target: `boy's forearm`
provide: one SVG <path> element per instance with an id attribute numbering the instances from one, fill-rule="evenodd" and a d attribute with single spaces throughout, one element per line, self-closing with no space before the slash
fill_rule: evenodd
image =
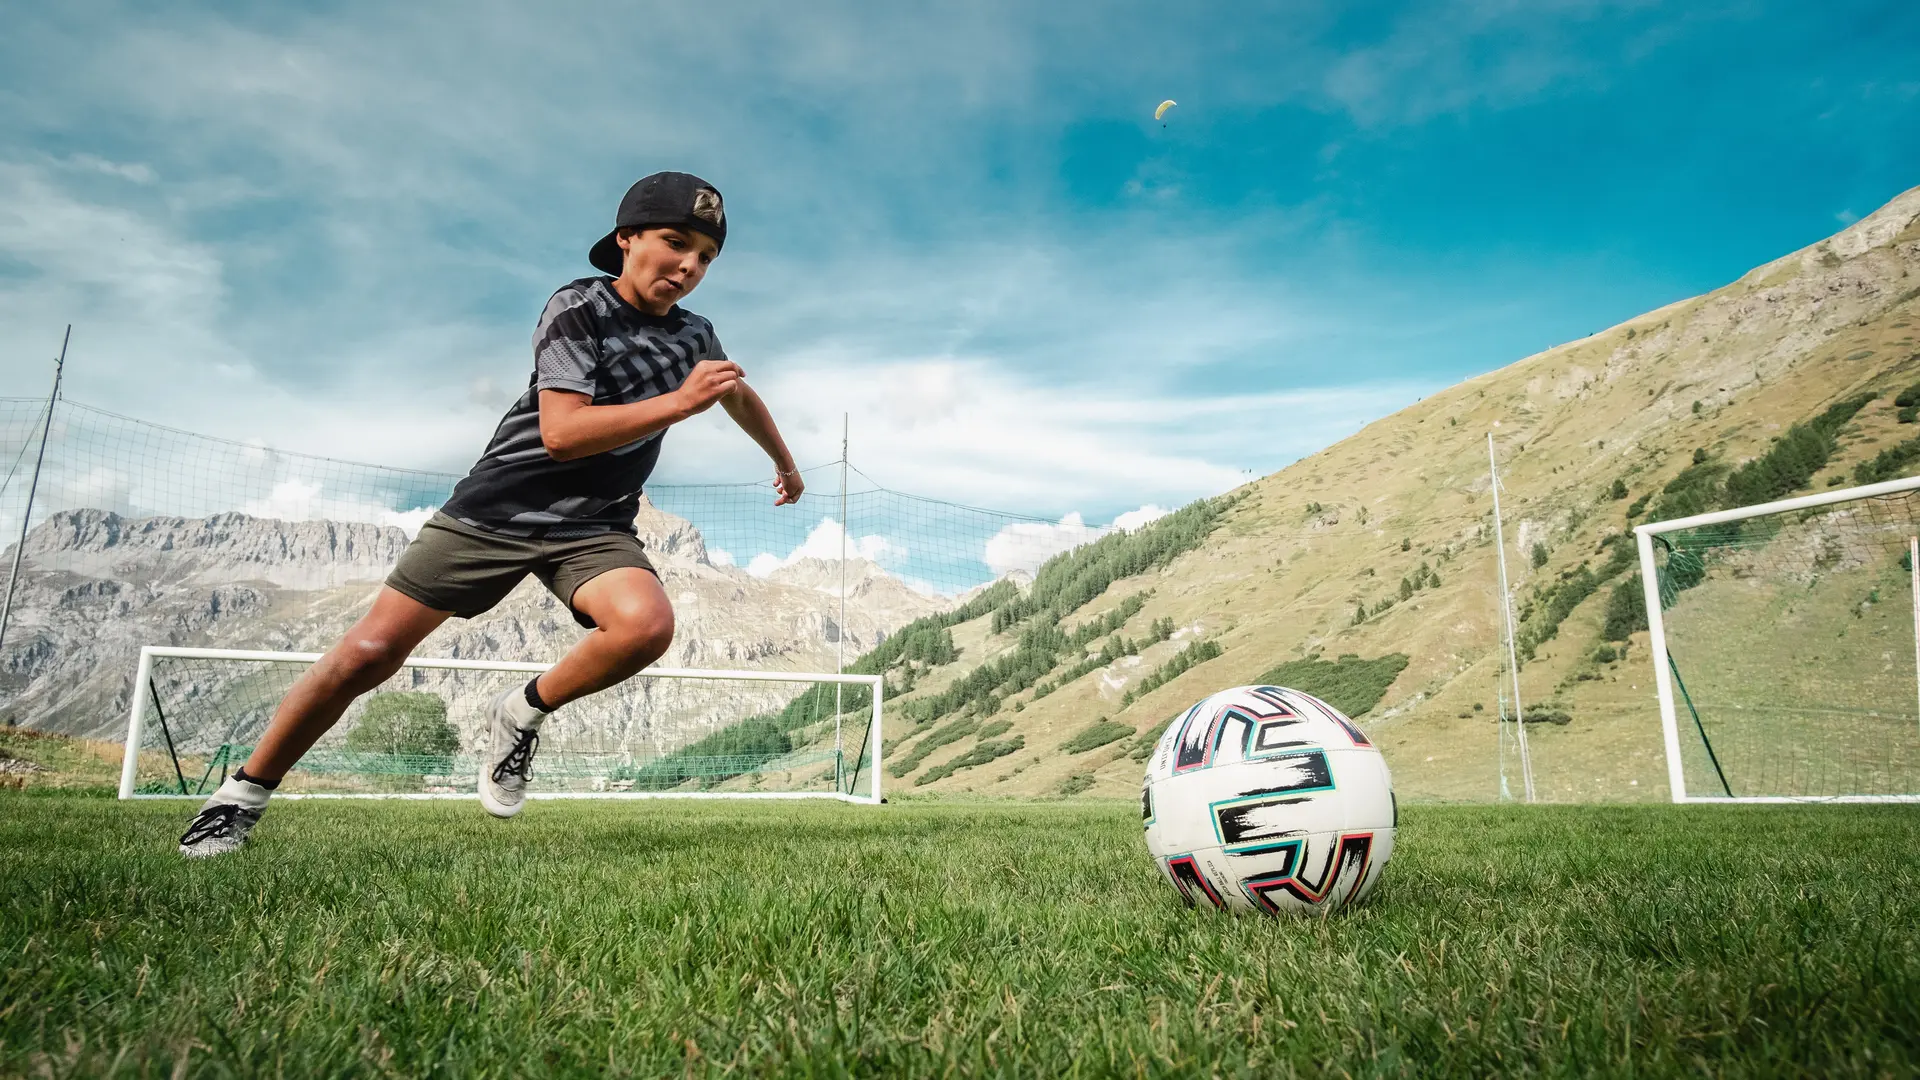
<path id="1" fill-rule="evenodd" d="M 565 399 L 582 397 L 549 391 L 542 393 L 540 424 L 542 442 L 555 460 L 571 460 L 617 448 L 664 429 L 692 415 L 679 394 L 671 393 L 633 403 L 618 405 L 573 404 Z M 553 394 L 557 400 L 550 401 L 547 394 Z"/>
<path id="2" fill-rule="evenodd" d="M 762 448 L 780 471 L 792 472 L 796 465 L 765 403 L 752 388 L 743 382 L 736 393 L 722 399 L 722 404 L 736 424 Z"/>

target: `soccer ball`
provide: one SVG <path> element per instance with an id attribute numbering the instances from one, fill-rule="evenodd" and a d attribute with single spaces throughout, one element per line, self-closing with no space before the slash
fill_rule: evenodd
<path id="1" fill-rule="evenodd" d="M 1154 750 L 1142 785 L 1146 845 L 1161 871 L 1189 905 L 1280 914 L 1327 914 L 1362 900 L 1377 883 L 1392 850 L 1398 815 L 1390 775 L 1381 753 L 1346 715 L 1310 694 L 1275 686 L 1245 686 L 1219 692 L 1197 703 L 1170 724 Z"/>

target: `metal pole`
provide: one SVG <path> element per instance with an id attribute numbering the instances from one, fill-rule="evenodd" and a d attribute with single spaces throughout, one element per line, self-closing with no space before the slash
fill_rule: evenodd
<path id="1" fill-rule="evenodd" d="M 134 796 L 145 706 L 152 681 L 153 646 L 141 648 L 136 675 L 131 690 L 127 733 L 118 792 L 118 799 L 129 799 Z"/>
<path id="2" fill-rule="evenodd" d="M 1515 634 L 1499 500 L 1499 484 L 1492 432 L 1487 433 L 1494 516 L 1495 520 L 1502 607 L 1506 632 L 1506 641 L 1512 684 L 1513 702 L 1522 772 L 1525 800 L 1529 803 L 1535 802 L 1535 789 L 1521 701 Z"/>
<path id="3" fill-rule="evenodd" d="M 1649 623 L 1649 641 L 1654 669 L 1656 695 L 1661 718 L 1663 745 L 1665 751 L 1671 801 L 1678 804 L 1687 801 L 1684 767 L 1682 762 L 1670 658 L 1667 647 L 1652 533 L 1636 528 L 1636 537 L 1643 587 L 1643 598 Z"/>
<path id="4" fill-rule="evenodd" d="M 838 626 L 836 636 L 836 675 L 844 674 L 843 654 L 845 637 L 847 632 L 845 610 L 848 518 L 847 513 L 848 442 L 850 414 L 843 413 L 843 432 L 840 480 L 839 513 L 841 529 L 838 600 Z M 837 760 L 843 749 L 842 700 L 842 684 L 836 683 L 835 747 Z"/>
<path id="5" fill-rule="evenodd" d="M 883 759 L 883 701 L 885 686 L 884 675 L 873 684 L 873 702 L 870 723 L 871 766 L 872 788 L 871 801 L 876 805 L 884 803 L 881 767 Z"/>
<path id="6" fill-rule="evenodd" d="M 54 409 L 58 398 L 68 344 L 71 336 L 71 324 L 67 325 L 56 367 L 55 377 L 48 403 L 40 446 L 38 451 L 7 587 L 4 604 L 0 606 L 0 644 L 4 644 L 4 636 L 10 620 L 11 606 L 20 573 L 34 499 L 36 494 Z"/>

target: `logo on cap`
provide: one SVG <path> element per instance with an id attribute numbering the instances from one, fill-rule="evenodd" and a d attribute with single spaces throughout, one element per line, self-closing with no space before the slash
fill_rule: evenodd
<path id="1" fill-rule="evenodd" d="M 724 223 L 724 211 L 720 194 L 715 189 L 703 187 L 695 190 L 691 215 L 716 227 L 722 227 Z"/>

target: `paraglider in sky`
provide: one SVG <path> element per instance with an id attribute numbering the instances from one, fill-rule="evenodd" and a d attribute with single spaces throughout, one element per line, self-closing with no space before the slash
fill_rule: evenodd
<path id="1" fill-rule="evenodd" d="M 1169 109 L 1175 106 L 1177 102 L 1171 99 L 1162 101 L 1154 112 L 1154 119 L 1163 121 L 1163 128 L 1165 127 L 1164 118 Z"/>

